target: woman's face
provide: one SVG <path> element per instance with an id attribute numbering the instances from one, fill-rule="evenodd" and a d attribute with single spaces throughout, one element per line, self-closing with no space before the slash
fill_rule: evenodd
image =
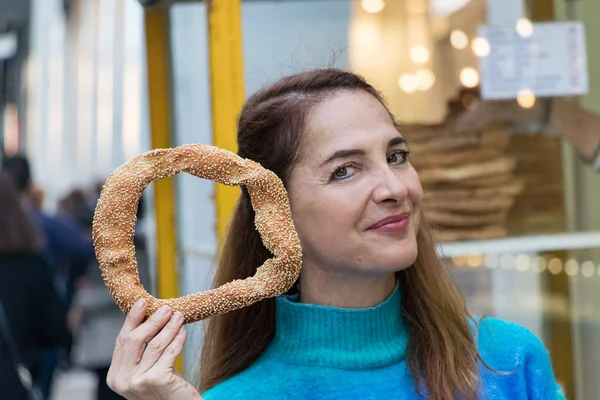
<path id="1" fill-rule="evenodd" d="M 385 107 L 373 95 L 360 91 L 344 91 L 331 96 L 318 105 L 309 116 L 303 138 L 303 155 L 292 171 L 288 184 L 292 215 L 303 247 L 303 266 L 304 270 L 317 268 L 324 272 L 382 274 L 400 270 L 413 264 L 417 255 L 416 235 L 419 225 L 422 191 L 418 175 L 407 160 L 408 147 L 393 122 Z"/>

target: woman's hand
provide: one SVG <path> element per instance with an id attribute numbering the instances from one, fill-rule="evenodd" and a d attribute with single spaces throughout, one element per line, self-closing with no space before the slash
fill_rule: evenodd
<path id="1" fill-rule="evenodd" d="M 166 306 L 159 310 L 143 323 L 147 305 L 144 300 L 139 300 L 130 311 L 117 339 L 112 361 L 107 378 L 107 383 L 110 388 L 129 400 L 168 400 L 172 399 L 183 400 L 199 400 L 200 396 L 197 390 L 180 376 L 174 369 L 174 364 L 184 345 L 186 334 L 183 324 L 183 317 L 179 312 L 174 313 Z"/>

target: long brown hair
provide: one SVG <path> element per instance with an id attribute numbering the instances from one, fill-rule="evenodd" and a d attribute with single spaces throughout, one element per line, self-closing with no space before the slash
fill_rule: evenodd
<path id="1" fill-rule="evenodd" d="M 20 197 L 13 179 L 7 173 L 0 173 L 0 255 L 13 254 L 27 254 L 36 253 L 39 249 L 39 241 L 34 228 L 20 202 Z"/>
<path id="2" fill-rule="evenodd" d="M 464 301 L 447 270 L 438 258 L 426 222 L 422 220 L 417 236 L 418 256 L 413 266 L 396 274 L 402 291 L 402 310 L 410 331 L 407 353 L 407 360 L 417 391 L 433 400 L 446 400 L 458 396 L 468 400 L 477 398 L 477 375 L 479 355 L 469 322 L 471 318 Z M 301 155 L 301 139 L 306 120 L 312 108 L 332 94 L 343 90 L 366 91 L 385 104 L 379 92 L 356 74 L 335 69 L 320 69 L 283 78 L 249 98 L 242 109 L 238 124 L 238 155 L 254 160 L 276 173 L 286 185 L 291 170 Z M 249 367 L 267 347 L 275 333 L 275 300 L 269 299 L 237 311 L 210 318 L 202 353 L 199 387 L 204 391 Z M 221 252 L 214 285 L 218 286 L 227 282 L 252 276 L 265 260 L 271 257 L 254 226 L 254 212 L 247 192 L 243 189 L 237 204 Z"/>

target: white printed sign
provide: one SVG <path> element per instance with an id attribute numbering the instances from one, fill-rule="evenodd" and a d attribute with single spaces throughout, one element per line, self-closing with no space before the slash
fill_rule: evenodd
<path id="1" fill-rule="evenodd" d="M 481 84 L 481 96 L 485 99 L 507 99 L 516 98 L 518 93 L 523 90 L 529 90 L 539 97 L 582 95 L 588 93 L 588 70 L 584 27 L 582 22 L 567 22 L 535 23 L 528 37 L 521 37 L 515 28 L 504 28 L 483 26 L 479 28 L 479 35 L 488 40 L 490 47 L 489 54 L 480 58 Z"/>

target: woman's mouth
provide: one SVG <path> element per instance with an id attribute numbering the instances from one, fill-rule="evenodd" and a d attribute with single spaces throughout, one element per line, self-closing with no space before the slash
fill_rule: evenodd
<path id="1" fill-rule="evenodd" d="M 387 217 L 377 222 L 367 229 L 380 232 L 397 232 L 405 230 L 409 226 L 410 222 L 410 213 L 401 213 L 403 214 L 398 214 Z"/>

